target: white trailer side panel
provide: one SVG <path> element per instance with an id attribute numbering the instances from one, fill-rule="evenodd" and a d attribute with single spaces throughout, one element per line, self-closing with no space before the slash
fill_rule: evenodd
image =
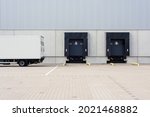
<path id="1" fill-rule="evenodd" d="M 41 58 L 41 40 L 40 36 L 0 36 L 0 59 L 37 59 Z"/>

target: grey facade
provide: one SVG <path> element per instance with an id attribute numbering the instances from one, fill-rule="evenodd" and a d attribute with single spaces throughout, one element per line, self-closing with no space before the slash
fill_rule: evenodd
<path id="1" fill-rule="evenodd" d="M 52 63 L 63 63 L 66 61 L 66 57 L 64 57 L 64 32 L 88 32 L 88 57 L 86 58 L 87 62 L 94 63 L 106 63 L 107 59 L 106 54 L 106 32 L 130 32 L 130 55 L 127 59 L 127 63 L 133 62 L 146 63 L 150 63 L 150 45 L 149 47 L 150 39 L 150 13 L 149 15 L 150 7 L 150 0 L 0 0 L 0 35 L 43 35 L 45 38 L 45 54 L 46 58 L 45 62 Z"/>
<path id="2" fill-rule="evenodd" d="M 150 18 L 149 12 L 150 10 L 150 1 L 148 0 L 0 0 L 0 29 L 70 29 L 68 30 L 73 29 L 71 30 L 78 29 L 133 29 L 150 29 L 150 22 L 149 24 Z"/>

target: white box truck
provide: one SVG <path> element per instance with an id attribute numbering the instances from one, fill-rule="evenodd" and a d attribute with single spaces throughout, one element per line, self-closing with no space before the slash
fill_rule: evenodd
<path id="1" fill-rule="evenodd" d="M 44 58 L 44 38 L 43 36 L 33 35 L 8 35 L 10 36 L 6 35 L 8 36 L 0 36 L 0 63 L 3 64 L 9 64 L 13 62 L 17 63 L 20 67 L 27 66 L 30 64 L 34 64 L 38 63 L 43 62 Z"/>

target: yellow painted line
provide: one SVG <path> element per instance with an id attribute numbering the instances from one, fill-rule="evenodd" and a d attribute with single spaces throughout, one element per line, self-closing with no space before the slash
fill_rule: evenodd
<path id="1" fill-rule="evenodd" d="M 110 65 L 114 66 L 114 63 L 110 63 Z"/>
<path id="2" fill-rule="evenodd" d="M 87 62 L 86 65 L 91 66 L 91 64 Z"/>
<path id="3" fill-rule="evenodd" d="M 140 64 L 136 62 L 132 62 L 131 65 L 135 65 L 140 66 Z"/>
<path id="4" fill-rule="evenodd" d="M 66 62 L 62 64 L 64 65 L 62 66 L 66 66 Z"/>

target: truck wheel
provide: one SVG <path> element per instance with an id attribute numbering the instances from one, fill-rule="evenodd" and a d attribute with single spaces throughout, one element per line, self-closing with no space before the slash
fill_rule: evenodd
<path id="1" fill-rule="evenodd" d="M 20 67 L 28 66 L 28 65 L 27 61 L 23 60 L 20 60 L 18 63 Z"/>

